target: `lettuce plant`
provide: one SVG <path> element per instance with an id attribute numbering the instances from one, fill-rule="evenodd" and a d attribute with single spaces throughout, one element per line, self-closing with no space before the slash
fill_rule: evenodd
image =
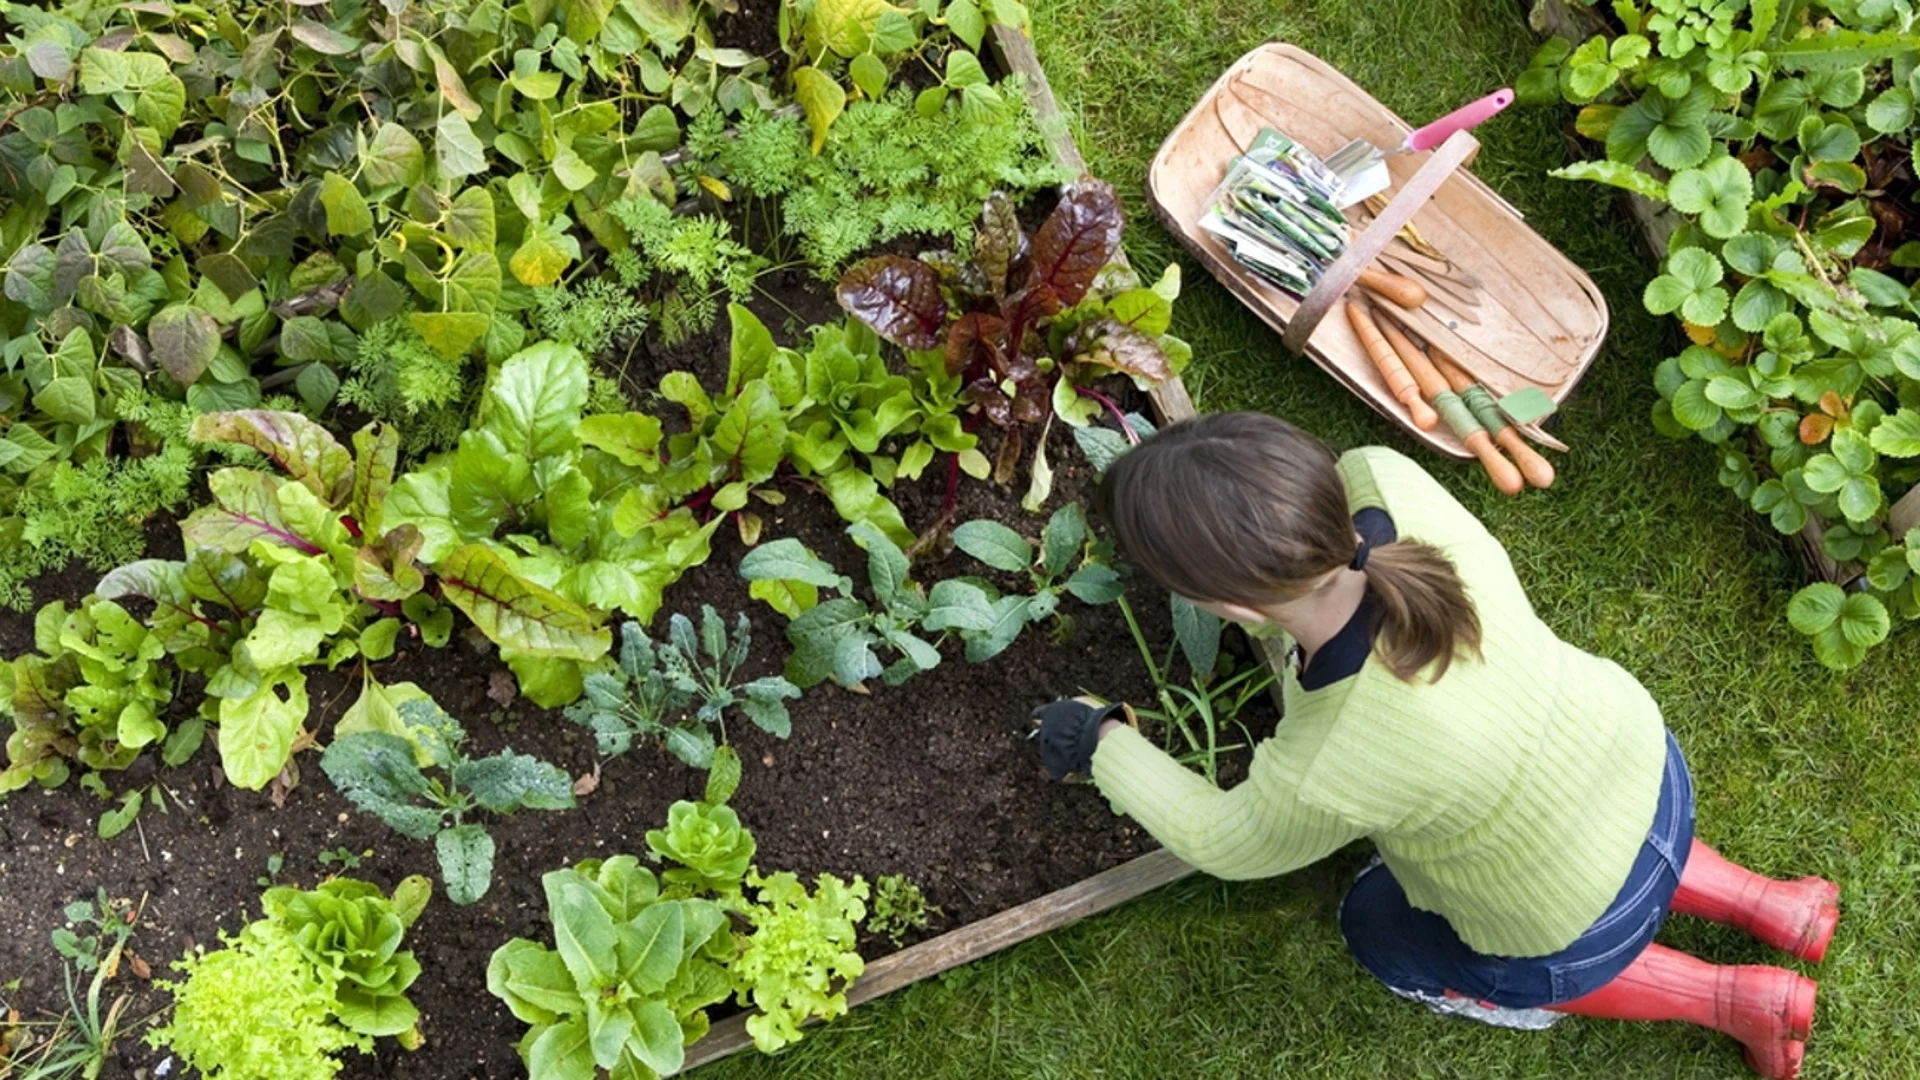
<path id="1" fill-rule="evenodd" d="M 670 620 L 667 641 L 655 645 L 639 623 L 629 622 L 622 627 L 622 643 L 615 670 L 587 675 L 584 698 L 567 709 L 566 716 L 593 731 L 601 752 L 614 756 L 627 752 L 635 736 L 660 738 L 674 755 L 695 769 L 711 767 L 717 744 L 725 742 L 725 713 L 735 709 L 768 733 L 784 739 L 791 729 L 786 703 L 801 692 L 783 677 L 769 676 L 735 685 L 734 673 L 745 659 L 751 642 L 751 625 L 745 613 L 739 614 L 730 641 L 725 622 L 710 605 L 703 605 L 698 632 L 690 618 L 676 612 Z"/>
<path id="2" fill-rule="evenodd" d="M 709 1029 L 705 1009 L 727 998 L 734 985 L 725 966 L 739 949 L 725 909 L 710 899 L 663 897 L 656 877 L 629 854 L 551 872 L 542 877 L 556 949 L 518 937 L 495 950 L 488 967 L 487 988 L 530 1028 L 517 1047 L 532 1080 L 570 1080 L 608 1070 L 616 1077 L 644 1077 L 673 1072 L 683 1064 L 685 1050 Z"/>
<path id="3" fill-rule="evenodd" d="M 266 915 L 233 936 L 222 935 L 223 949 L 192 953 L 173 965 L 186 979 L 157 984 L 174 996 L 171 1022 L 147 1033 L 148 1044 L 167 1048 L 203 1074 L 233 1080 L 328 1080 L 340 1071 L 339 1052 L 349 1048 L 371 1054 L 375 1035 L 398 1034 L 404 1047 L 419 1046 L 414 1009 L 403 993 L 420 971 L 412 953 L 397 948 L 424 906 L 429 891 L 422 878 L 401 881 L 391 901 L 370 885 L 339 878 L 309 893 L 270 889 Z"/>
<path id="4" fill-rule="evenodd" d="M 432 888 L 423 877 L 403 879 L 390 900 L 376 885 L 348 878 L 335 878 L 307 891 L 286 887 L 270 888 L 262 896 L 262 907 L 268 918 L 284 926 L 307 961 L 335 977 L 334 1017 L 348 1030 L 362 1036 L 401 1036 L 403 1042 L 418 1042 L 418 1010 L 404 994 L 421 972 L 412 951 L 399 949 L 405 934 L 426 904 Z"/>
<path id="5" fill-rule="evenodd" d="M 745 947 L 730 969 L 739 986 L 737 1001 L 758 1009 L 746 1025 L 760 1051 L 770 1053 L 802 1038 L 800 1025 L 809 1019 L 831 1020 L 846 1013 L 846 989 L 863 973 L 865 964 L 855 949 L 858 922 L 865 918 L 869 885 L 857 875 L 850 884 L 831 874 L 820 874 L 811 893 L 791 871 L 762 877 L 757 870 L 748 875 L 747 884 L 755 890 L 755 901 L 742 911 L 751 928 Z"/>
<path id="6" fill-rule="evenodd" d="M 113 600 L 91 599 L 70 612 L 62 601 L 44 606 L 35 618 L 36 653 L 20 656 L 0 670 L 0 704 L 14 720 L 7 742 L 8 767 L 0 773 L 0 793 L 14 791 L 36 780 L 51 787 L 65 780 L 71 761 L 93 772 L 126 769 L 145 748 L 165 741 L 168 764 L 183 762 L 198 745 L 198 725 L 171 738 L 160 715 L 173 696 L 175 674 L 165 662 L 164 642 Z"/>
<path id="7" fill-rule="evenodd" d="M 814 424 L 826 419 L 808 396 L 809 361 L 796 351 L 777 347 L 766 327 L 743 306 L 729 307 L 731 327 L 730 361 L 725 386 L 711 395 L 689 371 L 670 372 L 661 379 L 659 396 L 686 411 L 687 431 L 665 439 L 664 465 L 656 476 L 635 484 L 622 498 L 612 523 L 626 534 L 644 535 L 678 520 L 692 521 L 696 512 L 704 516 L 707 531 L 731 517 L 744 544 L 758 542 L 764 522 L 751 504 L 780 505 L 787 496 L 770 483 L 790 463 L 804 470 L 845 520 L 868 523 L 903 544 L 913 542 L 898 509 L 882 492 L 874 474 L 855 466 L 850 457 L 825 454 L 822 442 L 831 435 L 808 436 Z M 823 373 L 811 384 L 820 390 L 838 389 L 837 398 L 857 410 L 853 390 L 835 383 Z"/>
<path id="8" fill-rule="evenodd" d="M 571 780 L 564 770 L 510 750 L 483 758 L 471 758 L 464 753 L 465 729 L 423 694 L 397 703 L 397 714 L 404 736 L 381 730 L 365 730 L 337 736 L 321 758 L 321 768 L 357 807 L 379 818 L 391 828 L 414 839 L 433 839 L 450 900 L 457 904 L 475 903 L 490 887 L 496 845 L 484 826 L 466 818 L 478 808 L 501 815 L 524 809 L 559 810 L 574 806 Z M 421 754 L 440 776 L 428 778 L 416 756 Z"/>

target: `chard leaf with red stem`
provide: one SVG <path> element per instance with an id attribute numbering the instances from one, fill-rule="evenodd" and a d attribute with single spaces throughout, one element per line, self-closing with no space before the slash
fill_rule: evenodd
<path id="1" fill-rule="evenodd" d="M 938 347 L 940 333 L 946 327 L 947 306 L 940 292 L 938 274 L 933 268 L 916 260 L 898 256 L 881 256 L 858 263 L 842 277 L 836 293 L 841 306 L 889 342 L 910 350 L 928 350 Z"/>

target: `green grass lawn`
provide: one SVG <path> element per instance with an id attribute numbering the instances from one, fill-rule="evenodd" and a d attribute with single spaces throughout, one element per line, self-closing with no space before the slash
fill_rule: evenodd
<path id="1" fill-rule="evenodd" d="M 1675 346 L 1670 326 L 1643 313 L 1638 299 L 1651 267 L 1621 211 L 1604 190 L 1545 177 L 1567 154 L 1560 112 L 1516 109 L 1485 126 L 1477 171 L 1604 287 L 1614 314 L 1612 337 L 1564 417 L 1560 483 L 1549 493 L 1504 500 L 1472 466 L 1422 458 L 1506 543 L 1539 611 L 1563 637 L 1634 670 L 1663 704 L 1697 774 L 1700 836 L 1736 860 L 1775 874 L 1821 873 L 1843 884 L 1844 919 L 1821 978 L 1820 1011 L 1805 1078 L 1920 1077 L 1920 1040 L 1911 1031 L 1920 991 L 1920 781 L 1914 708 L 1920 634 L 1900 635 L 1849 678 L 1826 672 L 1784 618 L 1801 570 L 1778 538 L 1715 482 L 1716 458 L 1701 442 L 1667 442 L 1650 429 L 1651 368 Z M 1341 890 L 1366 853 L 1361 847 L 1279 880 L 1236 885 L 1196 879 L 861 1009 L 775 1060 L 748 1055 L 704 1070 L 701 1077 L 1018 1078 L 1059 1077 L 1737 1077 L 1747 1075 L 1733 1042 L 1692 1027 L 1569 1019 L 1548 1034 L 1511 1033 L 1433 1017 L 1378 988 L 1345 954 L 1333 917 Z M 1130 207 L 1129 255 L 1151 272 L 1181 253 L 1145 207 L 1144 171 L 1159 142 L 1216 76 L 1244 51 L 1269 39 L 1291 40 L 1323 56 L 1406 118 L 1421 121 L 1514 81 L 1534 44 L 1516 0 L 1033 0 L 1038 50 L 1093 169 L 1118 184 Z M 1378 442 L 1424 454 L 1310 363 L 1285 353 L 1276 337 L 1191 264 L 1175 327 L 1196 349 L 1188 381 L 1203 409 L 1264 409 L 1299 423 L 1341 447 Z M 1680 918 L 1661 940 L 1722 962 L 1776 962 L 1780 957 L 1732 932 Z"/>

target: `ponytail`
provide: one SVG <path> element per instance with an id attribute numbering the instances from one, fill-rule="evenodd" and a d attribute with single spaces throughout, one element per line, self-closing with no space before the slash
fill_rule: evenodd
<path id="1" fill-rule="evenodd" d="M 1383 662 L 1398 678 L 1409 682 L 1430 665 L 1435 665 L 1429 681 L 1441 678 L 1458 652 L 1480 653 L 1481 628 L 1478 616 L 1451 561 L 1434 546 L 1414 541 L 1401 541 L 1370 548 L 1363 569 L 1377 604 L 1379 635 L 1377 649 Z"/>
<path id="2" fill-rule="evenodd" d="M 1436 681 L 1460 651 L 1479 653 L 1482 634 L 1478 616 L 1452 563 L 1437 548 L 1411 540 L 1356 550 L 1352 518 L 1332 453 L 1320 441 L 1279 419 L 1255 413 L 1206 414 L 1172 426 L 1112 463 L 1095 498 L 1127 557 L 1170 590 L 1192 600 L 1258 605 L 1288 602 L 1311 592 L 1337 571 L 1351 567 L 1366 574 L 1370 591 L 1378 600 L 1378 653 L 1395 676 L 1409 682 L 1432 664 Z"/>

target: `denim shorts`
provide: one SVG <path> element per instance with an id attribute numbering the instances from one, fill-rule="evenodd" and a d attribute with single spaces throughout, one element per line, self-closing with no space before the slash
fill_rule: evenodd
<path id="1" fill-rule="evenodd" d="M 1601 988 L 1626 969 L 1654 938 L 1667 915 L 1691 846 L 1695 809 L 1692 782 L 1681 750 L 1669 731 L 1666 766 L 1654 823 L 1626 880 L 1607 911 L 1567 949 L 1542 957 L 1506 958 L 1476 953 L 1460 939 L 1443 916 L 1412 907 L 1389 867 L 1378 862 L 1362 871 L 1342 904 L 1339 921 L 1350 950 L 1368 971 L 1402 995 L 1432 997 L 1451 992 L 1508 1008 L 1525 1009 L 1566 1002 Z"/>

